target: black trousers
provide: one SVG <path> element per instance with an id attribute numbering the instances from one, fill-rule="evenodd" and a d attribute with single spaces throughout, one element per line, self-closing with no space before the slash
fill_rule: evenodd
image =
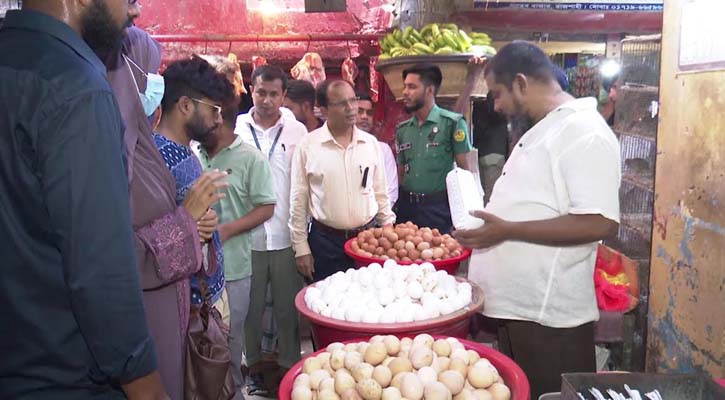
<path id="1" fill-rule="evenodd" d="M 403 223 L 410 221 L 421 227 L 437 228 L 443 234 L 450 233 L 452 229 L 452 223 L 450 209 L 447 199 L 441 199 L 433 201 L 425 200 L 418 202 L 412 201 L 401 192 L 400 197 L 395 206 L 396 219 L 396 223 Z"/>
<path id="2" fill-rule="evenodd" d="M 531 384 L 531 400 L 537 400 L 543 393 L 557 392 L 561 391 L 561 374 L 573 372 L 596 372 L 596 366 L 594 342 L 594 323 L 589 323 L 573 328 L 552 328 L 528 321 L 499 320 L 498 332 L 499 350 L 514 360 L 523 370 Z"/>
<path id="3" fill-rule="evenodd" d="M 344 236 L 338 235 L 318 229 L 313 223 L 308 237 L 308 241 L 314 261 L 314 281 L 317 282 L 339 271 L 343 271 L 354 267 L 354 261 L 344 253 L 344 244 L 346 240 Z"/>

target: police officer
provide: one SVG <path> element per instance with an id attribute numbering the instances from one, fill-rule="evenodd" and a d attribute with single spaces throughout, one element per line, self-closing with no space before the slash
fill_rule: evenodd
<path id="1" fill-rule="evenodd" d="M 412 118 L 397 125 L 398 174 L 401 187 L 396 212 L 399 222 L 413 221 L 416 225 L 439 229 L 443 233 L 450 232 L 452 225 L 445 180 L 447 174 L 454 168 L 454 161 L 461 168 L 468 169 L 466 156 L 472 149 L 469 138 L 466 122 L 462 115 L 442 109 L 435 104 L 435 97 L 442 81 L 441 69 L 432 64 L 422 63 L 403 70 L 404 87 L 403 98 L 406 111 L 413 114 Z"/>

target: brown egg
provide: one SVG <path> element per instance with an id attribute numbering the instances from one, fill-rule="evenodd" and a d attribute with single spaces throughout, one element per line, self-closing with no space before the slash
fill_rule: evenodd
<path id="1" fill-rule="evenodd" d="M 455 250 L 451 252 L 451 257 L 458 257 L 462 254 L 460 250 Z"/>
<path id="2" fill-rule="evenodd" d="M 369 238 L 367 242 L 374 247 L 378 247 L 379 245 L 379 240 L 373 237 L 374 238 Z"/>
<path id="3" fill-rule="evenodd" d="M 443 241 L 441 237 L 439 236 L 433 236 L 430 242 L 434 247 L 439 246 L 441 245 Z"/>
<path id="4" fill-rule="evenodd" d="M 408 251 L 405 249 L 401 249 L 397 251 L 397 256 L 402 259 L 408 256 Z"/>
<path id="5" fill-rule="evenodd" d="M 384 248 L 379 246 L 375 250 L 375 255 L 381 256 L 381 255 L 385 254 L 385 250 Z"/>
<path id="6" fill-rule="evenodd" d="M 405 246 L 405 241 L 403 240 L 398 240 L 394 243 L 393 247 L 397 250 L 400 250 L 404 248 Z"/>
<path id="7" fill-rule="evenodd" d="M 399 260 L 402 262 L 411 262 L 412 260 L 408 257 L 404 257 Z"/>
<path id="8" fill-rule="evenodd" d="M 449 239 L 444 242 L 445 246 L 451 251 L 453 251 L 457 249 L 458 248 L 458 244 L 455 240 Z"/>
<path id="9" fill-rule="evenodd" d="M 408 255 L 412 260 L 416 260 L 420 259 L 421 255 L 421 252 L 415 249 L 411 250 L 409 250 Z"/>
<path id="10" fill-rule="evenodd" d="M 417 250 L 422 251 L 429 249 L 431 248 L 430 243 L 423 241 L 417 245 Z"/>
<path id="11" fill-rule="evenodd" d="M 351 242 L 351 249 L 355 251 L 359 249 L 360 247 L 360 246 L 357 240 L 355 240 Z"/>
<path id="12" fill-rule="evenodd" d="M 387 231 L 386 233 L 385 231 L 383 236 L 391 242 L 393 243 L 397 241 L 399 238 L 399 236 L 393 231 Z"/>
<path id="13" fill-rule="evenodd" d="M 387 256 L 388 256 L 391 258 L 396 258 L 397 256 L 397 250 L 393 248 L 391 248 L 386 251 Z"/>
<path id="14" fill-rule="evenodd" d="M 373 257 L 373 254 L 370 252 L 365 252 L 363 253 L 362 254 L 362 255 L 369 258 Z"/>
<path id="15" fill-rule="evenodd" d="M 443 249 L 439 247 L 435 247 L 437 248 L 433 248 L 433 258 L 437 260 L 442 258 L 445 254 Z"/>
<path id="16" fill-rule="evenodd" d="M 407 241 L 404 248 L 410 252 L 411 251 L 416 249 L 416 245 L 411 241 Z"/>
<path id="17" fill-rule="evenodd" d="M 412 239 L 413 244 L 417 247 L 419 244 L 423 242 L 423 241 L 422 237 L 418 236 L 414 236 Z"/>
<path id="18" fill-rule="evenodd" d="M 387 251 L 388 249 L 392 248 L 392 244 L 387 238 L 383 237 L 382 237 L 377 241 L 379 242 L 379 246 L 383 248 L 383 249 Z"/>
<path id="19" fill-rule="evenodd" d="M 373 230 L 373 234 L 375 238 L 380 238 L 382 235 L 382 228 L 374 228 Z"/>
<path id="20" fill-rule="evenodd" d="M 421 251 L 421 256 L 423 260 L 429 260 L 433 258 L 433 251 L 430 249 L 425 249 Z"/>
<path id="21" fill-rule="evenodd" d="M 431 232 L 423 232 L 422 235 L 422 237 L 424 241 L 429 243 L 432 242 L 433 238 L 433 236 Z"/>
<path id="22" fill-rule="evenodd" d="M 412 241 L 414 236 L 415 235 L 410 234 L 406 234 L 408 235 L 405 235 L 404 239 L 407 243 L 407 241 Z"/>

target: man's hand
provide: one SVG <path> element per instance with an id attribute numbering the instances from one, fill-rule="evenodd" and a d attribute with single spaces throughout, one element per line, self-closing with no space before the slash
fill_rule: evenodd
<path id="1" fill-rule="evenodd" d="M 213 209 L 209 209 L 202 217 L 197 223 L 198 230 L 202 244 L 211 240 L 214 232 L 216 231 L 219 220 L 217 214 Z"/>
<path id="2" fill-rule="evenodd" d="M 217 230 L 218 230 L 221 243 L 224 243 L 231 238 L 231 227 L 229 223 L 225 224 L 218 225 Z"/>
<path id="3" fill-rule="evenodd" d="M 479 228 L 471 230 L 457 230 L 452 233 L 453 237 L 458 240 L 461 245 L 468 248 L 480 249 L 489 248 L 511 239 L 511 233 L 512 223 L 504 220 L 492 214 L 482 211 L 472 211 L 471 215 L 484 220 L 485 224 Z"/>
<path id="4" fill-rule="evenodd" d="M 296 257 L 296 262 L 299 273 L 309 280 L 313 280 L 313 275 L 315 271 L 314 266 L 314 260 L 312 254 L 308 254 L 302 256 Z"/>
<path id="5" fill-rule="evenodd" d="M 488 57 L 484 56 L 474 56 L 469 59 L 469 67 L 474 66 L 485 66 L 488 61 Z"/>
<path id="6" fill-rule="evenodd" d="M 165 393 L 158 370 L 146 376 L 137 379 L 128 383 L 121 385 L 124 392 L 129 400 L 170 400 L 169 396 Z"/>

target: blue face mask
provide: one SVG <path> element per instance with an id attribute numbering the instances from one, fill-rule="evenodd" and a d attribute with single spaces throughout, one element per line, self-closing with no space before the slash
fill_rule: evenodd
<path id="1" fill-rule="evenodd" d="M 152 73 L 147 73 L 144 71 L 130 59 L 124 55 L 130 70 L 132 65 L 145 75 L 147 79 L 146 89 L 144 93 L 140 92 L 138 84 L 135 79 L 135 75 L 132 74 L 134 81 L 145 115 L 148 116 L 152 115 L 159 106 L 163 98 L 165 89 L 165 82 L 163 76 Z"/>

